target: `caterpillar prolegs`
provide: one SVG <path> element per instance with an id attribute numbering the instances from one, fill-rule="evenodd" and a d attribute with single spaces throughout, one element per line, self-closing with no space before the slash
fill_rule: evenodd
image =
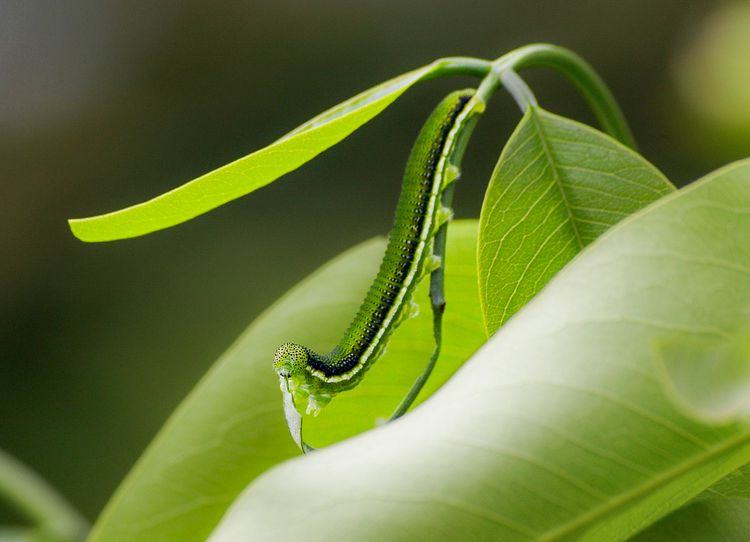
<path id="1" fill-rule="evenodd" d="M 406 167 L 393 225 L 379 271 L 356 315 L 339 343 L 328 354 L 319 354 L 304 346 L 286 342 L 276 352 L 273 365 L 279 376 L 285 396 L 288 422 L 291 408 L 306 408 L 307 412 L 316 414 L 336 394 L 356 386 L 367 371 L 382 353 L 389 338 L 398 325 L 416 311 L 411 298 L 420 280 L 442 264 L 431 250 L 436 233 L 452 216 L 450 209 L 442 205 L 444 191 L 458 178 L 458 170 L 452 158 L 461 144 L 461 135 L 465 128 L 472 125 L 473 113 L 481 111 L 482 104 L 474 96 L 474 89 L 452 92 L 442 100 L 426 121 L 411 151 Z"/>

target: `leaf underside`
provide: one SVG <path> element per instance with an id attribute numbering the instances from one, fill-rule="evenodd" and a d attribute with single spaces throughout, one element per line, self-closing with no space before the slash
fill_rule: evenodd
<path id="1" fill-rule="evenodd" d="M 653 344 L 665 337 L 713 337 L 732 332 L 750 302 L 750 162 L 742 162 L 723 169 L 621 222 L 588 247 L 511 320 L 428 401 L 400 420 L 305 457 L 288 461 L 256 479 L 234 504 L 210 539 L 214 542 L 254 540 L 496 540 L 626 540 L 750 460 L 750 428 L 746 425 L 708 426 L 684 415 L 665 392 L 653 364 Z"/>

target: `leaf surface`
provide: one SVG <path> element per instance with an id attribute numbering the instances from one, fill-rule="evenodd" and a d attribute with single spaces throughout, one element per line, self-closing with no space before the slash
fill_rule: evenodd
<path id="1" fill-rule="evenodd" d="M 537 107 L 530 107 L 503 150 L 491 178 L 481 212 L 479 246 L 480 295 L 488 334 L 492 334 L 530 299 L 568 262 L 586 246 L 619 221 L 672 191 L 673 187 L 659 171 L 642 157 L 605 134 L 577 122 L 547 112 Z"/>
<path id="2" fill-rule="evenodd" d="M 738 424 L 721 427 L 706 425 L 684 415 L 664 392 L 652 360 L 654 342 L 666 337 L 720 336 L 733 330 L 750 301 L 750 161 L 723 168 L 678 193 L 667 196 L 612 228 L 568 265 L 433 396 L 400 420 L 304 457 L 285 462 L 256 479 L 231 508 L 209 540 L 216 542 L 280 540 L 398 540 L 411 541 L 472 540 L 615 541 L 627 539 L 750 461 L 750 427 Z"/>

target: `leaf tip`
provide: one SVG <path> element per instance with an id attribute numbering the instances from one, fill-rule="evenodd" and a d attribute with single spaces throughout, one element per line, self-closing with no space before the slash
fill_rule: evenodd
<path id="1" fill-rule="evenodd" d="M 82 241 L 86 242 L 90 242 L 87 232 L 85 227 L 81 227 L 81 223 L 86 219 L 68 219 L 67 222 L 71 232 L 76 238 Z"/>
<path id="2" fill-rule="evenodd" d="M 91 225 L 92 219 L 90 218 L 85 218 L 77 219 L 73 218 L 67 220 L 70 229 L 72 233 L 78 240 L 89 243 L 108 241 L 120 239 L 118 236 L 107 235 L 102 229 Z"/>

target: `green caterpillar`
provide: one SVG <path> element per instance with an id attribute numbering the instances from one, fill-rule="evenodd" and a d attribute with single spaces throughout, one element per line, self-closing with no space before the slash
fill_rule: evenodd
<path id="1" fill-rule="evenodd" d="M 420 279 L 441 265 L 441 261 L 432 254 L 432 241 L 440 226 L 451 218 L 450 210 L 441 206 L 441 197 L 446 187 L 458 177 L 458 169 L 450 161 L 462 130 L 474 112 L 480 109 L 481 103 L 474 96 L 474 89 L 453 92 L 440 103 L 426 121 L 413 147 L 407 163 L 393 226 L 379 271 L 354 319 L 338 345 L 328 354 L 319 354 L 306 347 L 292 343 L 285 343 L 276 352 L 273 365 L 279 375 L 283 391 L 290 393 L 296 409 L 307 403 L 306 412 L 316 414 L 338 393 L 356 386 L 369 368 L 382 353 L 392 332 L 405 319 L 415 314 L 417 308 L 411 297 Z"/>

